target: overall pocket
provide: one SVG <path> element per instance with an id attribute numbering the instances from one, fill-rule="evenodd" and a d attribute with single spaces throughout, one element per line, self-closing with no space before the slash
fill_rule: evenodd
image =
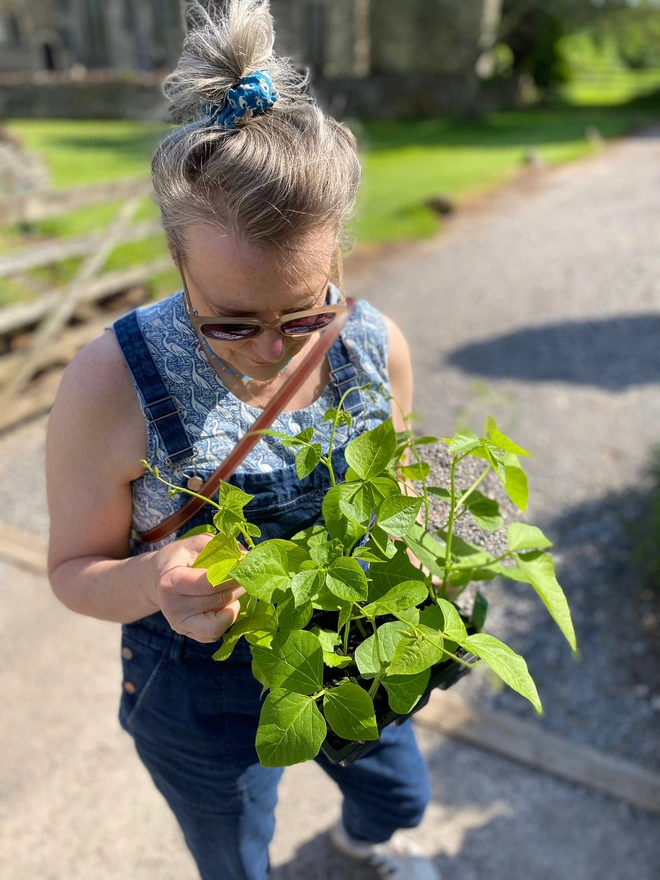
<path id="1" fill-rule="evenodd" d="M 123 680 L 119 719 L 122 727 L 130 733 L 132 725 L 137 715 L 144 706 L 157 681 L 167 665 L 169 650 L 147 644 L 129 634 L 124 630 L 122 634 L 121 648 Z"/>

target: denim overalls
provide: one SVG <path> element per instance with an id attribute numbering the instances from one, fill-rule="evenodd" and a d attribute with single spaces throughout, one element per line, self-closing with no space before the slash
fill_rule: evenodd
<path id="1" fill-rule="evenodd" d="M 119 718 L 123 727 L 133 737 L 139 756 L 178 819 L 203 880 L 267 880 L 269 874 L 268 847 L 274 832 L 274 813 L 281 770 L 264 768 L 258 762 L 254 744 L 261 705 L 261 687 L 252 676 L 250 648 L 242 639 L 230 659 L 221 663 L 211 660 L 220 643 L 204 645 L 172 631 L 163 615 L 158 613 L 122 628 L 122 653 L 124 684 Z M 316 759 L 344 793 L 343 823 L 353 839 L 376 843 L 388 840 L 395 830 L 419 824 L 430 797 L 428 775 L 410 724 L 387 728 L 373 752 L 350 767 L 333 766 L 323 756 Z M 184 477 L 197 470 L 203 478 L 210 476 L 192 465 L 191 452 L 198 438 L 189 436 L 175 401 L 171 381 L 158 366 L 159 354 L 146 341 L 134 312 L 112 325 L 136 385 L 149 431 L 158 431 L 158 441 L 172 466 L 185 465 Z M 248 472 L 240 469 L 230 481 L 255 497 L 245 510 L 248 520 L 260 526 L 263 539 L 288 536 L 321 521 L 321 501 L 330 484 L 327 472 L 322 466 L 305 480 L 298 480 L 293 462 L 270 472 Z M 340 337 L 328 354 L 336 395 L 363 382 Z M 362 392 L 353 390 L 346 402 L 359 431 L 370 401 Z M 208 504 L 182 531 L 212 520 L 214 510 Z M 338 480 L 345 477 L 346 466 L 341 447 L 333 457 Z M 133 539 L 131 555 L 153 549 Z"/>

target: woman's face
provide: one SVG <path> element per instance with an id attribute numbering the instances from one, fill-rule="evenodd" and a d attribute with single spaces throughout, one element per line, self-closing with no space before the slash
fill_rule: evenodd
<path id="1" fill-rule="evenodd" d="M 272 323 L 287 313 L 299 312 L 322 306 L 325 302 L 336 239 L 333 231 L 317 235 L 304 244 L 305 251 L 313 254 L 315 259 L 306 261 L 314 267 L 295 273 L 282 271 L 275 254 L 251 244 L 244 243 L 215 228 L 200 226 L 188 229 L 185 261 L 183 267 L 193 308 L 203 317 L 249 317 Z M 275 377 L 286 365 L 314 336 L 288 339 L 275 330 L 267 329 L 256 338 L 234 341 L 207 340 L 213 351 L 232 368 L 257 380 L 266 381 Z"/>

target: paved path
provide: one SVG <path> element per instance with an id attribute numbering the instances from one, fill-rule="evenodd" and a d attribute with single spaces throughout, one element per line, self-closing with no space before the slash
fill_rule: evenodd
<path id="1" fill-rule="evenodd" d="M 575 666 L 539 602 L 524 588 L 488 586 L 495 603 L 488 628 L 527 655 L 547 708 L 544 723 L 566 735 L 656 768 L 660 765 L 658 722 L 650 699 L 660 695 L 656 631 L 639 625 L 640 608 L 650 616 L 655 607 L 640 600 L 627 558 L 621 508 L 636 512 L 647 452 L 660 435 L 660 141 L 646 138 L 627 141 L 594 160 L 550 173 L 526 193 L 510 191 L 458 219 L 441 238 L 373 265 L 354 278 L 351 287 L 397 318 L 411 341 L 418 379 L 418 406 L 430 431 L 449 432 L 466 403 L 472 403 L 478 424 L 491 409 L 509 431 L 538 454 L 530 466 L 534 499 L 529 519 L 546 528 L 561 548 L 560 576 L 574 607 L 585 662 Z M 71 615 L 53 599 L 44 580 L 0 564 L 0 665 L 5 723 L 0 726 L 0 826 L 2 830 L 3 880 L 193 880 L 195 872 L 173 820 L 147 778 L 115 716 L 120 677 L 117 627 Z M 602 880 L 655 880 L 660 862 L 660 819 L 424 730 L 422 740 L 434 777 L 434 802 L 417 836 L 445 873 L 466 880 Z M 338 813 L 338 797 L 317 767 L 288 770 L 282 787 L 273 857 L 275 880 L 369 880 L 330 852 L 324 834 Z M 4 521 L 46 535 L 42 496 L 43 421 L 0 440 L 0 508 Z M 462 695 L 528 715 L 525 703 L 513 694 L 494 695 L 482 674 L 460 684 Z"/>

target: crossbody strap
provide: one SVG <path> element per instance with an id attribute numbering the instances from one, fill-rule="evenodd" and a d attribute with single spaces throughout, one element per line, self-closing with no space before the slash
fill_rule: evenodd
<path id="1" fill-rule="evenodd" d="M 221 482 L 229 479 L 239 466 L 262 439 L 262 435 L 256 432 L 268 429 L 326 355 L 348 322 L 355 308 L 355 300 L 347 297 L 347 308 L 328 328 L 298 368 L 288 379 L 265 408 L 253 425 L 251 430 L 240 439 L 234 448 L 197 493 L 205 498 L 211 498 L 219 488 Z M 179 510 L 153 529 L 138 535 L 141 541 L 149 543 L 157 542 L 173 534 L 189 521 L 206 503 L 200 498 L 191 497 Z"/>

